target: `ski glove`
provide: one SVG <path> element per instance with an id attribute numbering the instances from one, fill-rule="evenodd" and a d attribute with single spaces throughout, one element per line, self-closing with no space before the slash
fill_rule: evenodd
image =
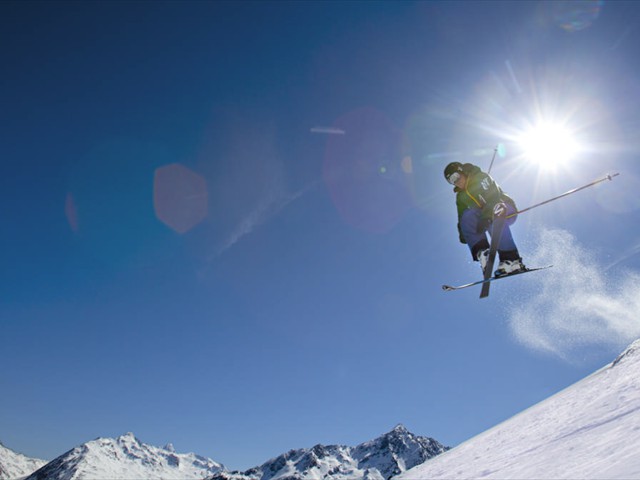
<path id="1" fill-rule="evenodd" d="M 507 206 L 505 203 L 499 202 L 501 203 L 498 203 L 494 206 L 493 211 L 494 217 L 502 217 L 506 215 L 507 211 Z"/>

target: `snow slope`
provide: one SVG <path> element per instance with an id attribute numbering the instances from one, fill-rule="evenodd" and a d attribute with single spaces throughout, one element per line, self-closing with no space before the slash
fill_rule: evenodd
<path id="1" fill-rule="evenodd" d="M 559 393 L 449 451 L 399 476 L 396 480 L 494 478 L 507 479 L 640 479 L 640 340 L 636 340 L 614 362 Z"/>
<path id="2" fill-rule="evenodd" d="M 58 480 L 107 479 L 112 480 L 125 479 L 129 480 L 140 479 L 178 479 L 183 480 L 204 478 L 223 469 L 222 465 L 211 460 L 191 453 L 178 455 L 171 446 L 161 448 L 145 444 L 139 441 L 131 432 L 115 439 L 107 438 L 100 438 L 81 445 L 60 456 L 28 477 L 28 480 Z"/>
<path id="3" fill-rule="evenodd" d="M 338 480 L 385 480 L 393 476 L 444 452 L 447 448 L 431 438 L 413 435 L 403 425 L 398 425 L 390 432 L 368 442 L 352 447 L 337 445 L 328 446 L 318 445 L 310 449 L 292 450 L 246 472 L 222 472 L 213 476 L 208 480 L 308 480 L 315 479 Z"/>
<path id="4" fill-rule="evenodd" d="M 45 460 L 35 459 L 13 451 L 0 443 L 0 480 L 13 479 L 24 477 L 32 473 L 47 463 Z"/>

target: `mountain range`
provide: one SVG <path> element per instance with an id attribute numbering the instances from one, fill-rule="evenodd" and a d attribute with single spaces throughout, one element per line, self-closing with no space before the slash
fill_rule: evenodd
<path id="1" fill-rule="evenodd" d="M 135 479 L 278 480 L 389 480 L 496 478 L 523 479 L 619 479 L 640 478 L 640 371 L 640 339 L 621 353 L 615 360 L 584 379 L 485 432 L 450 450 L 431 438 L 416 436 L 400 424 L 387 434 L 354 447 L 317 445 L 311 448 L 290 451 L 245 472 L 229 471 L 221 463 L 193 454 L 178 454 L 170 445 L 160 448 L 144 444 L 130 433 L 114 439 L 102 438 L 80 445 L 45 465 L 43 460 L 31 459 L 0 445 L 0 480 L 29 477 L 28 480 Z"/>
<path id="2" fill-rule="evenodd" d="M 403 425 L 398 425 L 392 431 L 373 440 L 354 447 L 335 445 L 328 446 L 317 445 L 309 449 L 292 450 L 269 461 L 258 467 L 242 472 L 221 472 L 212 476 L 207 480 L 305 480 L 309 479 L 352 480 L 386 480 L 448 450 L 448 448 L 431 438 L 417 436 L 411 433 Z"/>
<path id="3" fill-rule="evenodd" d="M 172 479 L 186 480 L 190 479 L 231 480 L 308 479 L 321 477 L 334 480 L 353 479 L 385 480 L 449 449 L 433 439 L 412 434 L 403 425 L 397 425 L 392 431 L 373 440 L 354 447 L 317 445 L 312 448 L 292 450 L 246 472 L 230 472 L 223 465 L 212 460 L 192 453 L 178 455 L 171 445 L 160 448 L 143 443 L 131 433 L 115 438 L 99 438 L 76 447 L 48 463 L 42 460 L 30 459 L 5 448 L 0 451 L 0 466 L 6 465 L 0 480 L 23 478 L 27 480 L 90 480 Z"/>

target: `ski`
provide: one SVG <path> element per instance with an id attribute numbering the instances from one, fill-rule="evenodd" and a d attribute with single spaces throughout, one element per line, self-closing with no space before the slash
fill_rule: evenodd
<path id="1" fill-rule="evenodd" d="M 490 250 L 488 260 L 484 270 L 484 278 L 482 284 L 482 289 L 480 294 L 480 298 L 486 298 L 489 294 L 490 284 L 487 280 L 491 277 L 496 256 L 505 222 L 505 217 L 495 217 L 492 226 Z"/>
<path id="2" fill-rule="evenodd" d="M 451 291 L 463 289 L 477 285 L 485 285 L 490 283 L 494 281 L 519 275 L 526 273 L 547 269 L 552 267 L 554 265 L 547 265 L 540 267 L 530 268 L 510 274 L 498 276 L 493 276 L 486 279 L 480 280 L 473 282 L 461 285 L 456 286 L 446 285 L 442 285 L 442 289 L 445 291 Z"/>

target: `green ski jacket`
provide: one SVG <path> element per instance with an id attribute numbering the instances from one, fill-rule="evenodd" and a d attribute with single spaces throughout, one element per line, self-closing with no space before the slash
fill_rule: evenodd
<path id="1" fill-rule="evenodd" d="M 456 193 L 456 203 L 458 214 L 458 229 L 460 233 L 460 220 L 464 212 L 471 208 L 476 208 L 481 210 L 480 220 L 485 222 L 493 220 L 493 210 L 496 204 L 501 202 L 509 204 L 517 209 L 514 200 L 505 193 L 490 175 L 484 172 L 478 167 L 469 163 L 467 163 L 462 166 L 463 173 L 468 177 L 464 190 L 457 187 L 453 188 Z M 461 242 L 463 239 L 462 234 L 460 236 Z"/>

